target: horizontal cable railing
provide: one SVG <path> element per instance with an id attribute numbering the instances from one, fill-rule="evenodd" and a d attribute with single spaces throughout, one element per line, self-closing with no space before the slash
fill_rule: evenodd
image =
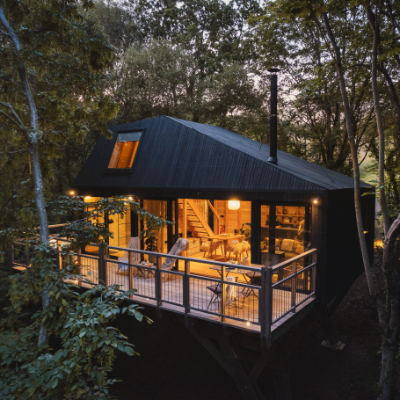
<path id="1" fill-rule="evenodd" d="M 308 300 L 315 297 L 317 256 L 317 250 L 313 249 L 272 267 L 245 266 L 204 259 L 199 259 L 120 247 L 91 244 L 92 248 L 96 248 L 96 255 L 74 253 L 73 257 L 78 273 L 86 278 L 92 284 L 103 282 L 107 285 L 117 284 L 122 292 L 132 289 L 136 292 L 131 298 L 160 308 L 164 308 L 181 313 L 187 316 L 196 316 L 213 320 L 226 324 L 247 327 L 251 325 L 257 326 L 266 344 L 270 346 L 272 326 L 294 312 Z M 66 267 L 61 248 L 65 241 L 57 241 L 54 247 L 58 254 L 57 264 L 62 268 Z M 201 266 L 209 268 L 214 275 L 197 274 L 191 271 L 191 266 L 196 266 L 196 270 Z"/>

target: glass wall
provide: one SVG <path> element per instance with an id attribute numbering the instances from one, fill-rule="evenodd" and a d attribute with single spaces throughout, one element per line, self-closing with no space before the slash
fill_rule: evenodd
<path id="1" fill-rule="evenodd" d="M 131 215 L 128 211 L 123 217 L 117 214 L 109 216 L 109 229 L 113 234 L 113 238 L 110 237 L 109 241 L 109 245 L 112 246 L 123 247 L 127 247 L 131 236 Z"/>
<path id="2" fill-rule="evenodd" d="M 189 239 L 189 248 L 186 252 L 186 256 L 190 257 L 222 261 L 242 261 L 245 257 L 250 263 L 251 253 L 251 202 L 234 200 L 234 201 L 202 199 L 179 199 L 178 203 L 179 217 L 178 225 L 179 231 L 179 236 Z"/>
<path id="3" fill-rule="evenodd" d="M 144 238 L 144 250 L 145 250 L 163 253 L 168 253 L 168 244 L 167 225 L 158 230 L 154 229 Z M 143 207 L 150 213 L 159 217 L 166 219 L 167 215 L 167 201 L 151 200 L 143 200 Z M 149 230 L 149 228 L 144 220 L 145 230 Z"/>
<path id="4" fill-rule="evenodd" d="M 268 260 L 273 264 L 277 264 L 304 252 L 309 245 L 310 241 L 311 211 L 311 207 L 278 205 L 261 205 L 261 219 L 260 223 L 261 229 L 261 261 L 264 265 Z"/>

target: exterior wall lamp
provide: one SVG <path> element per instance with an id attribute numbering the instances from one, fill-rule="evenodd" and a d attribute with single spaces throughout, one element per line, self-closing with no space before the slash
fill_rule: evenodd
<path id="1" fill-rule="evenodd" d="M 313 201 L 314 204 L 319 204 L 320 200 L 320 198 L 315 198 Z"/>

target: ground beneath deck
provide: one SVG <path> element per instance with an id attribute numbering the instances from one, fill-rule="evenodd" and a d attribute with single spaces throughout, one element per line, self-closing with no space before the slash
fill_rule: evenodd
<path id="1" fill-rule="evenodd" d="M 170 323 L 165 320 L 155 320 L 153 325 L 140 324 L 125 319 L 118 321 L 118 326 L 127 333 L 141 355 L 140 357 L 119 356 L 116 362 L 112 377 L 124 380 L 113 387 L 111 393 L 121 399 L 152 400 L 156 399 L 169 400 L 186 399 L 233 400 L 240 399 L 234 383 L 224 371 L 192 336 L 183 325 Z M 362 275 L 351 289 L 334 316 L 338 337 L 347 345 L 342 352 L 331 351 L 320 346 L 323 336 L 322 330 L 317 324 L 309 331 L 289 360 L 289 365 L 293 400 L 368 400 L 376 399 L 376 383 L 379 372 L 379 355 L 380 340 L 375 309 L 369 297 L 364 275 Z M 274 400 L 272 384 L 266 374 L 263 378 L 267 400 Z"/>

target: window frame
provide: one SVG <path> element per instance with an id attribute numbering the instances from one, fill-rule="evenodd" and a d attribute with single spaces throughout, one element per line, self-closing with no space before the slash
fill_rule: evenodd
<path id="1" fill-rule="evenodd" d="M 108 156 L 107 163 L 107 168 L 106 173 L 113 174 L 128 174 L 132 173 L 138 156 L 139 151 L 140 151 L 145 134 L 146 128 L 135 128 L 133 129 L 116 131 L 114 139 L 113 137 L 112 142 L 112 146 L 111 151 Z M 131 167 L 127 168 L 109 168 L 108 166 L 111 160 L 118 137 L 121 134 L 133 133 L 136 132 L 141 132 L 141 137 L 139 141 L 135 156 L 132 163 Z"/>

